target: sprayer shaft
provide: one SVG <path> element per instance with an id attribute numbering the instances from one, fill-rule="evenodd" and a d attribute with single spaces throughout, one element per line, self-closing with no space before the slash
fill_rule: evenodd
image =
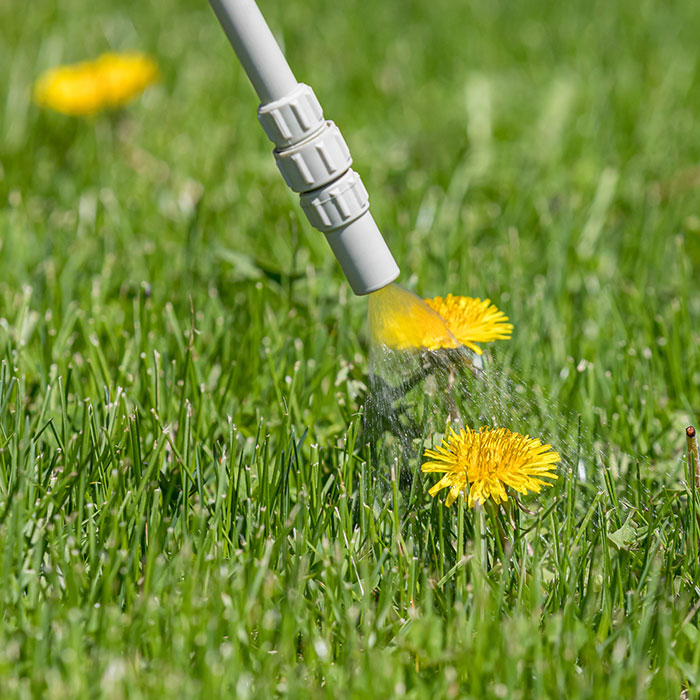
<path id="1" fill-rule="evenodd" d="M 258 118 L 267 135 L 275 145 L 274 154 L 279 169 L 289 187 L 300 194 L 301 205 L 311 224 L 324 233 L 355 294 L 368 294 L 389 284 L 398 276 L 399 270 L 369 210 L 369 198 L 358 174 L 351 170 L 352 158 L 340 131 L 332 122 L 325 120 L 321 106 L 310 87 L 297 82 L 254 0 L 210 0 L 213 9 L 261 100 L 258 110 Z"/>
<path id="2" fill-rule="evenodd" d="M 262 103 L 272 102 L 284 97 L 296 87 L 297 81 L 274 37 L 254 0 L 209 0 L 234 50 L 245 70 Z"/>

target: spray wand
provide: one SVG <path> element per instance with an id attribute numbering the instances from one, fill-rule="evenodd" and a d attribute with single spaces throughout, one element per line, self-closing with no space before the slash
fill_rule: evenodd
<path id="1" fill-rule="evenodd" d="M 267 136 L 276 145 L 273 152 L 279 169 L 287 185 L 300 195 L 301 206 L 312 226 L 324 233 L 354 293 L 358 295 L 368 294 L 389 285 L 399 274 L 399 269 L 369 210 L 369 197 L 359 175 L 351 169 L 352 157 L 338 127 L 324 118 L 322 109 L 311 87 L 297 81 L 281 50 L 254 0 L 209 0 L 215 13 L 261 101 L 258 111 L 258 118 Z"/>

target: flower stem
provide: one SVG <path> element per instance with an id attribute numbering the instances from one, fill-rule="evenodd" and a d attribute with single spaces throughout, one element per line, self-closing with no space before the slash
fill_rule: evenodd
<path id="1" fill-rule="evenodd" d="M 700 544 L 700 514 L 697 510 L 697 496 L 700 489 L 700 459 L 695 428 L 691 425 L 686 428 L 687 456 L 688 473 L 687 474 L 687 482 L 690 493 L 691 503 L 691 522 L 696 534 L 692 539 L 693 544 L 695 548 L 695 558 L 697 558 L 697 549 Z"/>
<path id="2" fill-rule="evenodd" d="M 464 514 L 466 507 L 463 494 L 460 494 L 458 500 L 458 518 L 457 541 L 457 548 L 456 552 L 455 563 L 459 564 L 462 560 L 464 556 Z M 461 600 L 466 592 L 465 577 L 465 568 L 461 565 L 458 570 L 457 581 L 457 598 Z"/>
<path id="3" fill-rule="evenodd" d="M 496 536 L 497 554 L 503 563 L 505 560 L 505 553 L 507 549 L 508 540 L 502 525 L 498 516 L 498 512 L 499 506 L 489 500 L 485 505 L 488 509 L 489 517 L 493 525 Z"/>
<path id="4" fill-rule="evenodd" d="M 696 431 L 693 425 L 686 427 L 687 452 L 688 458 L 688 481 L 690 486 L 690 480 L 694 478 L 695 490 L 700 490 L 700 455 L 698 449 Z"/>

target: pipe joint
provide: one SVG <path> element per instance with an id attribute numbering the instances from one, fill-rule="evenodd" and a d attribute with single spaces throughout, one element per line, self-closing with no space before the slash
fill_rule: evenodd
<path id="1" fill-rule="evenodd" d="M 300 193 L 317 189 L 337 179 L 349 169 L 352 163 L 352 158 L 341 132 L 333 122 L 327 121 L 322 129 L 316 132 L 308 139 L 286 149 L 274 149 L 274 155 L 279 169 L 287 185 L 294 191 Z"/>

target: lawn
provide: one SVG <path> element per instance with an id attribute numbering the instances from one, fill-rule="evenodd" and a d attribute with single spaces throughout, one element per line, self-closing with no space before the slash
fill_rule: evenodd
<path id="1" fill-rule="evenodd" d="M 5 698 L 564 698 L 694 698 L 700 681 L 700 500 L 687 476 L 685 426 L 700 422 L 700 57 L 700 5 L 696 0 L 592 2 L 409 0 L 259 1 L 299 79 L 313 85 L 327 116 L 340 124 L 372 200 L 372 210 L 402 270 L 400 283 L 425 297 L 455 293 L 493 299 L 514 323 L 513 338 L 487 346 L 488 365 L 499 382 L 499 422 L 550 441 L 564 457 L 555 487 L 521 499 L 526 510 L 476 511 L 427 495 L 434 475 L 393 482 L 362 421 L 371 367 L 366 298 L 353 296 L 320 233 L 309 226 L 275 168 L 270 145 L 255 119 L 256 99 L 206 0 L 0 2 L 0 519 L 0 697 Z M 47 68 L 122 49 L 146 50 L 160 65 L 161 81 L 126 109 L 82 120 L 42 110 L 32 103 L 32 82 Z"/>

